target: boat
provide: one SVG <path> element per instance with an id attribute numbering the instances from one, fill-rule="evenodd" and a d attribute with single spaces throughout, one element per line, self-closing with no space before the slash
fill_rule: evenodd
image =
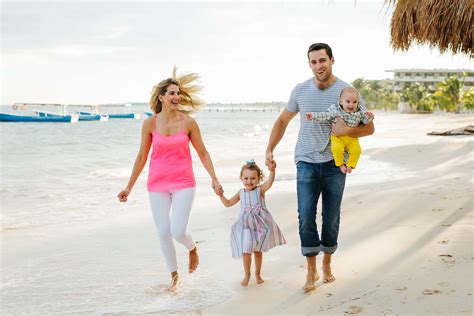
<path id="1" fill-rule="evenodd" d="M 0 122 L 59 122 L 78 123 L 78 115 L 55 115 L 53 116 L 45 114 L 46 115 L 20 115 L 5 113 L 0 113 Z"/>
<path id="2" fill-rule="evenodd" d="M 140 114 L 132 113 L 130 109 L 132 104 L 128 103 L 124 103 L 126 104 L 114 104 L 94 105 L 79 105 L 81 106 L 88 107 L 91 109 L 90 114 L 96 114 L 107 115 L 109 119 L 138 119 L 140 118 Z M 100 113 L 99 107 L 116 107 L 127 108 L 127 110 L 121 112 L 125 112 L 123 113 Z"/>
<path id="3" fill-rule="evenodd" d="M 108 121 L 109 117 L 109 115 L 107 114 L 98 114 L 90 112 L 80 111 L 76 112 L 79 114 L 79 121 L 96 121 L 94 120 L 103 121 Z"/>

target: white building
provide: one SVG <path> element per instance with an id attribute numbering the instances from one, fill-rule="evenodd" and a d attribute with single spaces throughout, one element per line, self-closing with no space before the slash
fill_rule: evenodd
<path id="1" fill-rule="evenodd" d="M 397 69 L 393 70 L 386 70 L 386 72 L 394 72 L 394 80 L 393 91 L 398 92 L 404 87 L 406 83 L 416 83 L 424 84 L 428 87 L 430 91 L 435 91 L 437 83 L 443 81 L 451 76 L 456 76 L 460 79 L 462 79 L 465 72 L 466 76 L 464 80 L 465 84 L 465 89 L 474 86 L 474 70 L 470 69 Z"/>

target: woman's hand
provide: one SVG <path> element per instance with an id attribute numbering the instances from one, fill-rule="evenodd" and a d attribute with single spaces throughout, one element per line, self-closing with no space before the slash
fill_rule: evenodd
<path id="1" fill-rule="evenodd" d="M 224 191 L 221 185 L 217 179 L 216 179 L 212 181 L 212 187 L 217 196 L 221 196 L 224 192 Z"/>
<path id="2" fill-rule="evenodd" d="M 125 189 L 121 191 L 120 191 L 118 195 L 117 196 L 120 202 L 127 202 L 128 198 L 127 200 L 129 193 L 130 195 L 130 191 L 129 189 Z"/>

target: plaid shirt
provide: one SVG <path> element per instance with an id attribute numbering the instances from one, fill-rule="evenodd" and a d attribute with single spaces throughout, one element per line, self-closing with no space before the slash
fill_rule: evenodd
<path id="1" fill-rule="evenodd" d="M 360 123 L 367 124 L 372 120 L 367 116 L 365 109 L 358 108 L 357 111 L 351 113 L 345 112 L 341 106 L 337 104 L 333 104 L 329 107 L 327 112 L 311 112 L 313 116 L 313 121 L 324 122 L 330 121 L 328 122 L 334 121 L 336 117 L 341 117 L 344 121 L 349 127 L 356 127 L 360 125 Z"/>

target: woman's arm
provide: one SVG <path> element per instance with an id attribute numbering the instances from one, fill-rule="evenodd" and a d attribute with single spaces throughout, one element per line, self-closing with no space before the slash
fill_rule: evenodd
<path id="1" fill-rule="evenodd" d="M 196 121 L 192 117 L 187 117 L 186 122 L 189 132 L 191 142 L 199 157 L 204 167 L 208 173 L 211 178 L 212 182 L 212 187 L 217 195 L 219 195 L 223 193 L 222 187 L 217 179 L 211 158 L 206 148 L 202 139 L 199 127 Z"/>
<path id="2" fill-rule="evenodd" d="M 142 126 L 141 137 L 141 144 L 133 167 L 132 172 L 127 185 L 126 188 L 119 192 L 118 197 L 120 202 L 126 202 L 127 198 L 136 182 L 146 163 L 148 156 L 149 151 L 151 146 L 152 138 L 151 134 L 153 129 L 153 118 L 149 118 L 144 121 Z"/>
<path id="3" fill-rule="evenodd" d="M 229 199 L 228 199 L 223 195 L 224 194 L 220 195 L 220 199 L 222 203 L 225 207 L 230 207 L 234 205 L 240 201 L 240 192 L 237 192 L 236 194 Z"/>

